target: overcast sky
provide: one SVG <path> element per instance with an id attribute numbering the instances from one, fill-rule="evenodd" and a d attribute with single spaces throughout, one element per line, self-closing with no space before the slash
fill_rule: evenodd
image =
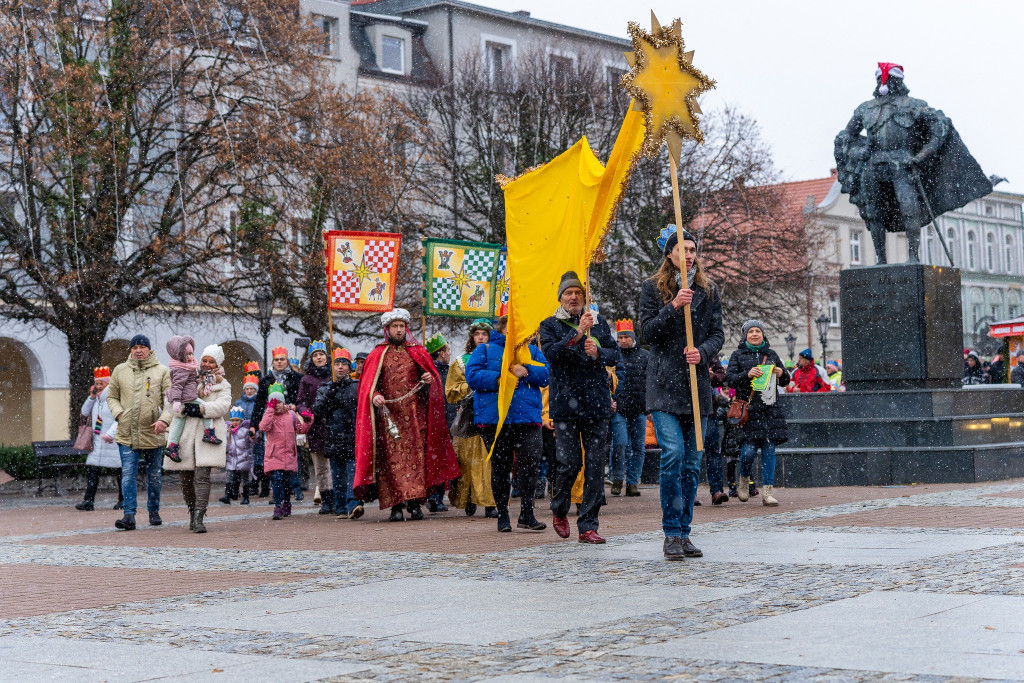
<path id="1" fill-rule="evenodd" d="M 720 0 L 703 2 L 603 0 L 472 0 L 476 3 L 508 11 L 529 10 L 534 17 L 627 38 L 626 23 L 634 19 L 648 28 L 650 8 L 664 25 L 681 16 L 687 48 L 696 50 L 694 64 L 719 83 L 703 102 L 705 110 L 725 102 L 735 105 L 758 120 L 786 180 L 800 180 L 826 176 L 834 165 L 833 140 L 858 104 L 871 97 L 877 61 L 902 63 L 911 94 L 946 112 L 987 175 L 998 174 L 1012 181 L 999 185 L 1000 190 L 1024 193 L 1024 40 L 1024 2 L 1012 1 L 966 3 L 943 0 L 774 1 Z"/>

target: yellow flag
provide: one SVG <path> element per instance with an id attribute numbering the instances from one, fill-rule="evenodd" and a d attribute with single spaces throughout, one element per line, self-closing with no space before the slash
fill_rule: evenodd
<path id="1" fill-rule="evenodd" d="M 504 186 L 507 242 L 507 272 L 510 283 L 508 326 L 499 391 L 499 431 L 507 414 L 517 380 L 507 369 L 513 364 L 525 364 L 531 358 L 526 344 L 544 319 L 552 315 L 557 306 L 557 289 L 561 276 L 571 269 L 585 279 L 593 255 L 600 245 L 632 168 L 633 159 L 644 139 L 644 116 L 630 106 L 605 167 L 597 158 L 584 137 L 571 148 L 548 163 L 509 182 Z"/>

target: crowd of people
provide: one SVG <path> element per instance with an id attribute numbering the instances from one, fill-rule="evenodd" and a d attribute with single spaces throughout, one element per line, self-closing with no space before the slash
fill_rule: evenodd
<path id="1" fill-rule="evenodd" d="M 194 337 L 183 335 L 168 339 L 169 368 L 157 362 L 148 337 L 140 333 L 130 341 L 130 358 L 112 371 L 99 367 L 81 413 L 94 432 L 87 489 L 78 509 L 93 510 L 99 477 L 105 468 L 121 472 L 118 529 L 136 528 L 138 469 L 144 467 L 150 525 L 160 525 L 162 470 L 178 472 L 192 532 L 204 534 L 214 468 L 227 472 L 222 505 L 269 498 L 274 521 L 291 515 L 293 501 L 303 500 L 302 453 L 307 451 L 320 514 L 357 521 L 374 500 L 394 523 L 456 508 L 473 517 L 481 505 L 500 533 L 513 532 L 509 501 L 519 497 L 518 530 L 542 533 L 548 525 L 537 516 L 536 501 L 548 497 L 552 527 L 559 538 L 571 537 L 570 514 L 575 506 L 578 542 L 601 545 L 600 512 L 610 496 L 638 497 L 650 428 L 660 449 L 659 486 L 666 559 L 703 556 L 689 537 L 703 457 L 713 505 L 760 496 L 763 506 L 778 505 L 774 483 L 776 447 L 787 440 L 787 422 L 777 399 L 782 392 L 812 393 L 844 390 L 840 362 L 816 363 L 810 348 L 800 353 L 796 363 L 784 362 L 770 345 L 763 322 L 748 319 L 741 327 L 739 344 L 726 359 L 721 353 L 725 338 L 718 287 L 704 273 L 694 236 L 671 225 L 660 234 L 661 266 L 642 286 L 638 320 L 608 321 L 590 304 L 585 282 L 573 271 L 562 275 L 551 315 L 508 371 L 516 382 L 501 428 L 500 388 L 506 342 L 506 318 L 472 320 L 460 355 L 440 333 L 421 343 L 412 336 L 409 313 L 399 307 L 380 316 L 382 340 L 370 353 L 356 355 L 318 340 L 310 344 L 302 373 L 284 347 L 273 348 L 271 365 L 264 373 L 256 362 L 247 363 L 240 395 L 234 400 L 224 372 L 224 351 L 216 344 L 197 350 Z M 704 449 L 698 450 L 690 367 L 694 367 Z M 966 372 L 972 377 L 982 369 L 974 353 L 966 355 Z M 693 337 L 687 336 L 684 311 L 689 305 Z M 760 483 L 755 487 L 755 464 L 760 461 Z"/>

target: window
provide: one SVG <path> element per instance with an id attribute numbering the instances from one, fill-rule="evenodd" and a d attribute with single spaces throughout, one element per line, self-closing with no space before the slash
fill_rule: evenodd
<path id="1" fill-rule="evenodd" d="M 622 76 L 627 73 L 626 70 L 614 67 L 606 67 L 606 81 L 608 89 L 609 100 L 614 101 L 625 92 L 620 85 Z"/>
<path id="2" fill-rule="evenodd" d="M 995 289 L 989 291 L 988 302 L 989 306 L 988 311 L 991 318 L 990 323 L 999 321 L 1003 319 L 1002 300 L 1002 294 L 1000 290 L 993 290 Z"/>
<path id="3" fill-rule="evenodd" d="M 947 232 L 947 247 L 949 248 L 953 261 L 952 266 L 956 266 L 961 259 L 962 258 L 959 249 L 959 243 L 957 239 L 957 234 L 955 228 L 949 228 Z"/>
<path id="4" fill-rule="evenodd" d="M 1005 237 L 1004 248 L 1004 266 L 1006 274 L 1014 274 L 1017 269 L 1016 258 L 1016 251 L 1012 235 L 1007 234 Z"/>
<path id="5" fill-rule="evenodd" d="M 554 55 L 550 55 L 550 63 L 555 87 L 559 90 L 565 89 L 570 84 L 573 73 L 574 63 L 573 58 L 562 56 Z"/>
<path id="6" fill-rule="evenodd" d="M 970 330 L 975 333 L 984 315 L 983 310 L 983 297 L 980 291 L 975 290 L 971 292 L 970 321 Z"/>
<path id="7" fill-rule="evenodd" d="M 850 235 L 850 261 L 852 265 L 859 265 L 861 262 L 861 238 L 862 232 L 858 230 L 859 231 L 852 231 Z"/>
<path id="8" fill-rule="evenodd" d="M 489 80 L 492 85 L 499 85 L 506 81 L 510 73 L 512 62 L 512 46 L 510 45 L 489 41 L 485 43 L 485 54 Z"/>
<path id="9" fill-rule="evenodd" d="M 993 272 L 996 270 L 996 243 L 995 234 L 990 232 L 986 237 L 986 248 L 985 255 L 986 267 L 988 271 Z"/>
<path id="10" fill-rule="evenodd" d="M 335 52 L 334 46 L 336 41 L 337 29 L 337 20 L 333 18 L 319 15 L 314 15 L 313 20 L 315 26 L 323 33 L 322 54 L 329 56 L 333 56 Z"/>
<path id="11" fill-rule="evenodd" d="M 985 204 L 984 207 L 984 214 L 987 216 L 992 216 L 994 213 L 994 208 L 993 206 L 989 204 Z"/>
<path id="12" fill-rule="evenodd" d="M 404 39 L 391 36 L 383 36 L 381 39 L 381 70 L 390 73 L 405 74 L 405 69 L 404 59 L 405 55 L 405 43 Z"/>
<path id="13" fill-rule="evenodd" d="M 1014 319 L 1021 315 L 1021 306 L 1020 295 L 1016 292 L 1012 291 L 1008 294 L 1007 309 L 1007 315 L 1008 319 Z"/>
<path id="14" fill-rule="evenodd" d="M 839 298 L 837 294 L 829 294 L 829 323 L 830 327 L 840 327 L 839 310 Z"/>
<path id="15" fill-rule="evenodd" d="M 977 267 L 977 253 L 978 249 L 976 233 L 972 230 L 969 230 L 967 234 L 967 254 L 966 265 L 968 270 L 975 270 Z"/>

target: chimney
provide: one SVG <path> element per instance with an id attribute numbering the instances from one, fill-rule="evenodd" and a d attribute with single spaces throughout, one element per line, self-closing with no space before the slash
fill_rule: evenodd
<path id="1" fill-rule="evenodd" d="M 830 178 L 835 179 L 836 179 L 838 175 L 838 171 L 837 168 L 834 168 L 830 169 Z"/>

